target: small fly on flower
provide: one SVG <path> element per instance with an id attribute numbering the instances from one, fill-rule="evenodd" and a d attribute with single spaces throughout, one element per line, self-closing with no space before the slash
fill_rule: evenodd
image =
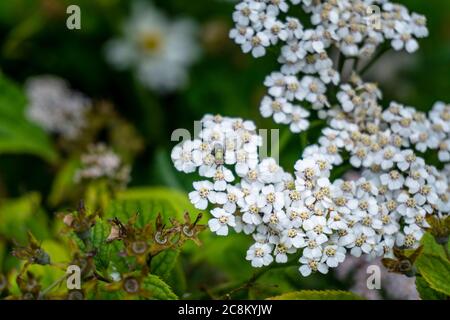
<path id="1" fill-rule="evenodd" d="M 215 164 L 218 165 L 223 165 L 224 163 L 224 149 L 221 143 L 216 143 L 214 147 L 213 153 L 215 160 Z"/>

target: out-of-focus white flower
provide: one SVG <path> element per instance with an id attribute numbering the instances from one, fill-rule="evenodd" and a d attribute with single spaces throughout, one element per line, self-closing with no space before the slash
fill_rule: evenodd
<path id="1" fill-rule="evenodd" d="M 130 179 L 130 167 L 124 163 L 120 157 L 104 144 L 97 144 L 95 145 L 91 145 L 86 153 L 81 156 L 81 167 L 75 174 L 75 181 L 78 182 L 105 179 L 109 182 L 118 187 L 125 187 Z"/>
<path id="2" fill-rule="evenodd" d="M 141 1 L 133 2 L 130 18 L 123 25 L 123 36 L 109 41 L 106 46 L 106 56 L 109 62 L 119 70 L 130 69 L 134 70 L 138 78 L 146 87 L 162 92 L 168 92 L 176 90 L 185 86 L 188 80 L 188 69 L 198 57 L 200 52 L 196 37 L 197 28 L 195 22 L 187 18 L 174 20 L 170 20 L 152 5 Z"/>
<path id="3" fill-rule="evenodd" d="M 76 139 L 86 125 L 86 117 L 90 107 L 90 100 L 80 93 L 70 89 L 65 81 L 59 78 L 52 76 L 39 76 L 30 78 L 26 82 L 25 88 L 29 103 L 26 112 L 29 119 L 37 124 L 45 130 L 52 133 L 58 134 L 69 140 Z"/>

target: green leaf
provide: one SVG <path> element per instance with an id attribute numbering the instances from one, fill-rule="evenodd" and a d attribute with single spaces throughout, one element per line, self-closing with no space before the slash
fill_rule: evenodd
<path id="1" fill-rule="evenodd" d="M 154 188 L 141 188 L 131 189 L 121 192 L 117 195 L 116 199 L 111 202 L 107 210 L 106 216 L 110 218 L 117 217 L 123 222 L 128 221 L 134 214 L 139 213 L 138 224 L 141 227 L 148 223 L 154 222 L 158 214 L 161 213 L 165 222 L 169 222 L 169 217 L 176 218 L 182 221 L 184 212 L 188 211 L 189 213 L 193 214 L 197 211 L 188 200 L 187 195 L 181 192 L 161 187 Z"/>
<path id="2" fill-rule="evenodd" d="M 170 275 L 167 280 L 167 282 L 178 296 L 182 296 L 186 293 L 187 289 L 187 282 L 182 263 L 179 260 L 175 265 L 173 269 L 171 270 Z"/>
<path id="3" fill-rule="evenodd" d="M 80 250 L 84 252 L 87 249 L 85 243 L 77 236 L 75 232 L 71 232 L 68 234 L 68 238 L 71 242 L 72 240 Z"/>
<path id="4" fill-rule="evenodd" d="M 0 72 L 0 154 L 10 153 L 17 154 L 30 154 L 38 156 L 48 161 L 53 163 L 57 161 L 58 156 L 48 136 L 41 128 L 27 120 L 25 114 L 25 110 L 27 103 L 26 97 L 16 84 L 8 80 Z"/>
<path id="5" fill-rule="evenodd" d="M 301 291 L 293 292 L 281 295 L 274 297 L 268 299 L 270 300 L 363 300 L 363 298 L 351 292 L 335 290 L 315 291 L 317 290 L 305 290 Z"/>
<path id="6" fill-rule="evenodd" d="M 164 300 L 177 300 L 178 298 L 172 290 L 169 285 L 159 278 L 158 276 L 150 274 L 144 279 L 142 284 L 143 288 L 151 294 L 151 299 Z"/>
<path id="7" fill-rule="evenodd" d="M 439 256 L 440 256 L 445 259 L 447 258 L 443 246 L 440 245 L 435 241 L 434 236 L 427 232 L 423 236 L 421 240 L 421 244 L 425 247 L 423 253 L 429 254 L 433 254 Z"/>
<path id="8" fill-rule="evenodd" d="M 96 251 L 96 254 L 94 258 L 95 263 L 98 270 L 102 272 L 108 268 L 110 260 L 111 248 L 110 244 L 105 243 L 110 231 L 110 226 L 106 222 L 102 221 L 97 221 L 97 222 L 92 229 L 91 234 L 91 242 Z"/>
<path id="9" fill-rule="evenodd" d="M 418 260 L 416 262 L 416 266 L 424 279 L 428 283 L 431 288 L 448 296 L 450 296 L 450 262 L 440 256 L 431 254 L 426 254 L 426 253 L 419 256 Z"/>
<path id="10" fill-rule="evenodd" d="M 123 242 L 115 241 L 111 243 L 107 243 L 106 241 L 111 229 L 110 225 L 105 220 L 98 220 L 91 230 L 90 242 L 90 246 L 84 250 L 94 249 L 96 253 L 94 258 L 94 262 L 98 271 L 104 274 L 114 271 L 123 273 L 128 271 L 128 267 L 125 260 L 118 255 L 124 248 Z M 84 247 L 82 242 L 80 248 Z"/>
<path id="11" fill-rule="evenodd" d="M 437 291 L 432 289 L 428 284 L 426 280 L 419 276 L 417 276 L 416 279 L 416 288 L 419 293 L 421 299 L 424 300 L 443 300 L 447 297 L 445 295 Z"/>
<path id="12" fill-rule="evenodd" d="M 175 266 L 179 255 L 179 250 L 165 250 L 153 258 L 151 262 L 151 270 L 152 274 L 154 274 L 167 281 L 170 275 L 172 270 Z"/>
<path id="13" fill-rule="evenodd" d="M 74 193 L 74 189 L 76 188 L 76 184 L 74 182 L 74 178 L 76 171 L 79 167 L 80 163 L 79 159 L 71 159 L 66 162 L 58 172 L 53 182 L 51 190 L 49 197 L 49 202 L 52 207 L 56 207 L 63 201 L 69 199 L 70 195 Z"/>

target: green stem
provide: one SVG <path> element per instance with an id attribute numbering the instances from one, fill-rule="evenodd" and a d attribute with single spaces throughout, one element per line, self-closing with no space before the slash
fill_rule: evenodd
<path id="1" fill-rule="evenodd" d="M 308 131 L 305 131 L 300 134 L 300 147 L 302 154 L 304 150 L 307 147 L 308 143 Z"/>
<path id="2" fill-rule="evenodd" d="M 338 71 L 342 77 L 342 72 L 345 64 L 345 60 L 346 60 L 343 54 L 339 51 L 338 62 Z"/>
<path id="3" fill-rule="evenodd" d="M 57 280 L 53 283 L 50 285 L 39 294 L 41 295 L 39 295 L 41 299 L 45 297 L 51 290 L 62 283 L 67 277 L 67 275 L 64 275 L 64 276 Z"/>
<path id="4" fill-rule="evenodd" d="M 265 274 L 269 271 L 272 270 L 295 266 L 298 264 L 298 257 L 297 259 L 293 259 L 287 263 L 282 265 L 279 265 L 271 267 L 265 267 L 260 269 L 254 273 L 250 279 L 242 281 L 235 283 L 228 284 L 223 287 L 216 288 L 213 293 L 224 292 L 224 291 L 228 293 L 226 293 L 220 296 L 220 298 L 231 297 L 231 295 L 241 290 L 248 289 L 252 287 L 255 283 L 258 280 Z"/>
<path id="5" fill-rule="evenodd" d="M 381 48 L 369 62 L 361 69 L 358 72 L 359 75 L 362 76 L 378 61 L 380 57 L 384 55 L 386 52 L 390 50 L 390 47 L 388 46 L 384 46 L 386 47 Z"/>
<path id="6" fill-rule="evenodd" d="M 279 139 L 277 147 L 280 155 L 282 152 L 288 144 L 292 136 L 292 134 L 289 129 L 285 129 L 282 133 L 281 137 Z"/>

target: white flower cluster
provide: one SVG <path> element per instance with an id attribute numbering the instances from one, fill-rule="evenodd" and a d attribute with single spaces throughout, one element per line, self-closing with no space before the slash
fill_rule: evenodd
<path id="1" fill-rule="evenodd" d="M 58 134 L 67 139 L 72 140 L 77 138 L 86 124 L 86 115 L 90 107 L 90 100 L 80 93 L 71 90 L 65 81 L 54 76 L 38 76 L 26 80 L 25 89 L 29 103 L 26 112 L 29 119 L 37 124 L 45 130 L 52 133 Z"/>
<path id="2" fill-rule="evenodd" d="M 309 0 L 243 0 L 236 5 L 233 17 L 235 28 L 231 30 L 230 35 L 245 53 L 250 52 L 256 57 L 265 56 L 267 47 L 283 42 L 282 54 L 279 59 L 281 63 L 297 64 L 299 69 L 305 63 L 304 59 L 310 54 L 324 53 L 326 49 L 333 45 L 337 47 L 346 57 L 358 57 L 371 55 L 381 43 L 390 41 L 392 47 L 396 50 L 406 49 L 410 53 L 418 50 L 418 44 L 416 38 L 422 38 L 428 36 L 425 16 L 414 13 L 411 14 L 405 6 L 385 0 L 329 0 L 325 1 Z M 305 12 L 311 15 L 310 22 L 313 27 L 305 29 L 300 21 L 288 14 L 290 5 L 302 7 Z"/>
<path id="3" fill-rule="evenodd" d="M 266 47 L 281 40 L 286 42 L 279 60 L 283 65 L 281 72 L 274 72 L 265 79 L 268 92 L 260 107 L 263 117 L 273 117 L 276 123 L 289 124 L 292 132 L 299 132 L 308 128 L 308 109 L 295 104 L 297 100 L 309 105 L 327 125 L 322 131 L 317 143 L 304 149 L 302 157 L 295 165 L 294 176 L 286 172 L 271 158 L 260 159 L 257 152 L 262 143 L 252 122 L 208 115 L 202 120 L 203 127 L 197 139 L 181 143 L 173 149 L 172 159 L 177 169 L 186 173 L 196 172 L 205 179 L 194 183 L 195 190 L 189 194 L 190 201 L 200 210 L 210 209 L 213 217 L 209 222 L 210 230 L 225 237 L 230 229 L 252 235 L 255 242 L 247 251 L 247 258 L 254 267 L 287 262 L 289 254 L 299 253 L 300 272 L 304 277 L 316 271 L 324 273 L 342 263 L 348 255 L 373 257 L 392 256 L 393 247 L 416 248 L 428 225 L 425 218 L 429 214 L 448 215 L 450 211 L 450 181 L 449 146 L 450 106 L 437 102 L 428 115 L 394 102 L 386 110 L 379 104 L 382 95 L 376 84 L 364 82 L 355 72 L 343 83 L 326 51 L 333 43 L 346 56 L 360 55 L 371 45 L 377 45 L 387 39 L 398 41 L 427 35 L 423 17 L 409 14 L 405 8 L 386 1 L 340 1 L 290 0 L 294 4 L 302 4 L 305 10 L 313 14 L 312 22 L 316 29 L 305 30 L 297 19 L 288 17 L 286 23 L 276 20 L 280 13 L 288 10 L 287 0 L 247 0 L 238 4 L 233 17 L 238 26 L 231 31 L 231 37 L 256 56 L 264 55 Z M 360 26 L 366 8 L 371 4 L 383 4 L 382 31 Z M 331 169 L 348 162 L 361 172 L 356 181 L 330 180 Z M 427 164 L 420 154 L 432 150 L 444 165 L 443 171 Z M 344 46 L 350 46 L 352 41 L 359 47 L 357 53 Z M 408 52 L 413 45 L 405 42 Z M 305 74 L 300 80 L 294 74 Z M 337 90 L 327 90 L 327 84 Z"/>
<path id="4" fill-rule="evenodd" d="M 124 164 L 121 158 L 104 144 L 101 143 L 89 146 L 88 152 L 81 156 L 81 167 L 75 174 L 74 180 L 77 182 L 105 179 L 111 183 L 118 187 L 124 187 L 130 181 L 130 167 Z"/>
<path id="5" fill-rule="evenodd" d="M 250 121 L 207 115 L 202 121 L 203 127 L 197 139 L 184 142 L 173 149 L 172 159 L 177 169 L 186 173 L 196 172 L 206 179 L 194 183 L 195 190 L 189 194 L 190 201 L 200 210 L 210 207 L 213 217 L 209 222 L 210 229 L 219 235 L 226 236 L 230 227 L 237 231 L 252 235 L 255 241 L 246 254 L 254 267 L 267 266 L 274 261 L 281 263 L 287 262 L 287 255 L 302 250 L 300 271 L 305 277 L 315 270 L 323 273 L 343 262 L 347 253 L 357 257 L 362 255 L 379 256 L 390 254 L 393 246 L 416 247 L 426 225 L 425 214 L 439 210 L 443 215 L 450 211 L 448 181 L 435 168 L 426 166 L 423 160 L 407 149 L 400 151 L 401 145 L 395 145 L 397 135 L 389 135 L 390 129 L 382 133 L 377 131 L 371 135 L 360 131 L 357 125 L 349 123 L 341 130 L 326 128 L 320 144 L 308 147 L 303 156 L 295 165 L 295 176 L 285 172 L 272 158 L 258 159 L 258 148 L 261 144 L 261 138 L 255 134 L 255 125 Z M 351 161 L 354 166 L 367 168 L 358 181 L 329 180 L 330 171 L 340 150 L 344 148 L 358 156 L 361 147 L 366 147 L 367 154 L 372 152 L 370 161 Z M 361 112 L 357 106 L 353 112 Z"/>
<path id="6" fill-rule="evenodd" d="M 185 85 L 188 79 L 188 67 L 192 65 L 199 55 L 199 47 L 196 41 L 196 25 L 192 20 L 184 19 L 170 20 L 162 13 L 150 4 L 140 1 L 133 2 L 131 15 L 123 27 L 123 37 L 111 40 L 107 45 L 106 50 L 107 59 L 118 69 L 122 70 L 131 68 L 136 71 L 138 79 L 147 87 L 164 93 L 179 89 Z"/>
<path id="7" fill-rule="evenodd" d="M 280 72 L 274 72 L 266 78 L 265 84 L 269 89 L 269 95 L 264 98 L 260 107 L 263 117 L 273 117 L 275 122 L 289 125 L 292 132 L 297 133 L 307 129 L 309 112 L 293 102 L 309 105 L 314 109 L 320 109 L 330 104 L 325 94 L 327 84 L 339 85 L 341 76 L 330 56 L 331 48 L 348 58 L 366 58 L 372 56 L 380 45 L 388 41 L 395 50 L 406 49 L 410 54 L 418 49 L 417 38 L 427 37 L 428 33 L 425 17 L 408 11 L 404 6 L 384 0 L 330 0 L 326 1 L 308 0 L 242 0 L 236 6 L 233 15 L 235 26 L 230 32 L 230 37 L 242 47 L 244 53 L 250 52 L 257 58 L 265 55 L 268 47 L 281 44 L 281 53 L 277 61 L 281 64 Z M 288 15 L 290 5 L 302 7 L 305 12 L 311 15 L 311 28 L 305 28 L 299 19 Z M 377 12 L 376 7 L 382 12 Z"/>

